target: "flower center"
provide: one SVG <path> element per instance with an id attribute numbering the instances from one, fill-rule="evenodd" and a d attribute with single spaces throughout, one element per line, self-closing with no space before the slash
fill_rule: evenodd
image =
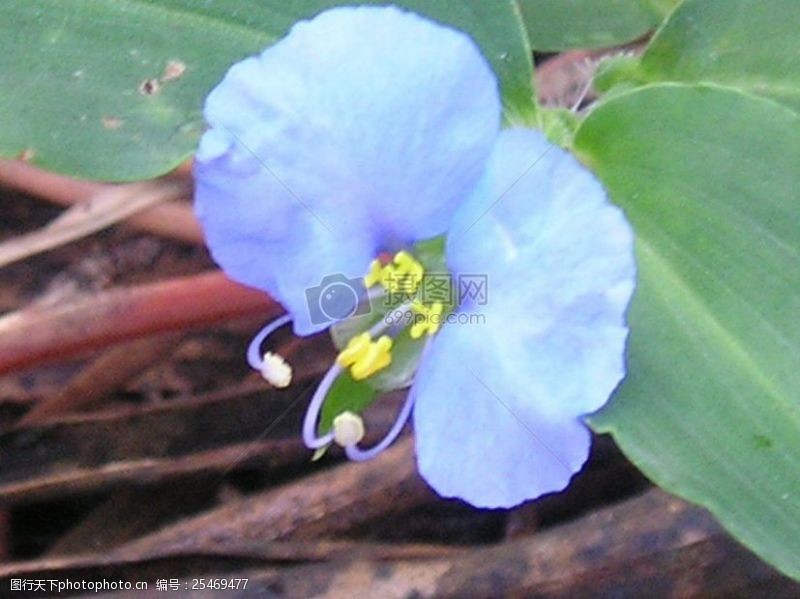
<path id="1" fill-rule="evenodd" d="M 309 448 L 318 450 L 315 459 L 333 442 L 344 447 L 349 458 L 355 460 L 370 459 L 388 447 L 401 432 L 411 413 L 413 402 L 409 394 L 390 430 L 379 443 L 367 450 L 358 446 L 365 433 L 364 421 L 359 414 L 379 393 L 410 386 L 419 360 L 427 340 L 437 333 L 448 314 L 455 308 L 451 278 L 444 267 L 443 240 L 439 238 L 416 245 L 414 253 L 403 250 L 388 258 L 376 259 L 371 262 L 363 281 L 368 293 L 362 300 L 370 303 L 369 310 L 333 325 L 331 332 L 340 351 L 335 362 L 323 378 L 313 396 L 304 419 L 303 440 Z M 269 352 L 261 355 L 261 346 L 267 335 L 288 322 L 289 317 L 283 317 L 269 325 L 254 338 L 248 351 L 248 361 L 273 385 L 279 387 L 288 385 L 292 370 L 280 357 Z"/>
<path id="2" fill-rule="evenodd" d="M 439 301 L 427 301 L 422 292 L 422 286 L 427 274 L 424 265 L 407 251 L 403 250 L 394 255 L 391 260 L 384 262 L 378 259 L 373 260 L 363 280 L 367 289 L 381 288 L 385 313 L 378 310 L 378 314 L 383 316 L 386 321 L 391 318 L 396 326 L 404 321 L 410 325 L 409 332 L 410 337 L 415 340 L 425 335 L 434 335 L 441 325 L 445 305 Z M 350 373 L 355 380 L 363 380 L 392 364 L 392 337 L 386 334 L 375 340 L 366 332 L 351 336 L 347 344 L 338 356 L 337 363 L 344 368 L 350 368 Z"/>

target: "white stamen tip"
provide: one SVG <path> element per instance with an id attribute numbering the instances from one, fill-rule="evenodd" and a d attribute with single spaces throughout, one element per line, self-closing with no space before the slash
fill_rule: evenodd
<path id="1" fill-rule="evenodd" d="M 292 378 L 292 369 L 282 356 L 267 351 L 264 355 L 260 371 L 263 378 L 273 386 L 277 388 L 285 388 L 290 385 Z"/>
<path id="2" fill-rule="evenodd" d="M 353 446 L 362 440 L 365 434 L 365 429 L 363 419 L 355 413 L 349 411 L 345 411 L 337 416 L 333 421 L 333 438 L 336 443 L 343 447 Z"/>

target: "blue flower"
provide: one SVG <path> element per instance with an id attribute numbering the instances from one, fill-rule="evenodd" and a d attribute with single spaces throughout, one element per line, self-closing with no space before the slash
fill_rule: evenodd
<path id="1" fill-rule="evenodd" d="M 234 66 L 207 99 L 205 114 L 209 126 L 196 156 L 196 205 L 213 257 L 232 278 L 272 294 L 287 307 L 287 316 L 267 327 L 253 340 L 250 362 L 285 383 L 287 366 L 277 356 L 260 357 L 261 342 L 272 330 L 293 319 L 296 334 L 308 336 L 332 324 L 312 316 L 307 294 L 328 277 L 364 281 L 378 291 L 395 289 L 388 276 L 402 274 L 416 291 L 424 269 L 414 255 L 415 243 L 446 234 L 445 261 L 453 278 L 478 273 L 485 277 L 490 295 L 483 303 L 468 295 L 455 305 L 414 301 L 398 307 L 416 318 L 410 334 L 424 348 L 407 400 L 391 432 L 373 449 L 358 448 L 364 427 L 357 415 L 342 413 L 332 432 L 317 437 L 318 413 L 333 382 L 347 370 L 354 379 L 367 380 L 389 365 L 398 328 L 382 321 L 350 341 L 315 393 L 304 426 L 304 440 L 315 449 L 337 440 L 354 460 L 371 457 L 392 442 L 413 410 L 419 470 L 442 496 L 461 498 L 480 507 L 507 507 L 565 487 L 587 458 L 591 436 L 581 418 L 601 407 L 624 375 L 625 311 L 634 287 L 633 239 L 628 224 L 590 172 L 536 131 L 520 128 L 500 130 L 501 109 L 496 79 L 477 47 L 467 35 L 395 8 L 335 8 L 296 25 L 282 41 Z M 482 316 L 482 324 L 462 324 L 469 314 Z M 384 253 L 396 254 L 392 263 L 375 260 Z"/>

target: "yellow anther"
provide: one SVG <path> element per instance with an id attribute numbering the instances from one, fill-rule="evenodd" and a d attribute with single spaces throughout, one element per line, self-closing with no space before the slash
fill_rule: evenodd
<path id="1" fill-rule="evenodd" d="M 395 280 L 397 289 L 395 291 L 407 294 L 415 294 L 421 282 L 424 274 L 424 268 L 412 255 L 405 251 L 400 251 L 393 258 Z"/>
<path id="2" fill-rule="evenodd" d="M 395 264 L 406 272 L 422 274 L 423 270 L 424 270 L 422 266 L 412 255 L 405 251 L 400 251 L 394 256 L 393 261 Z"/>
<path id="3" fill-rule="evenodd" d="M 371 338 L 368 332 L 364 332 L 351 338 L 345 348 L 337 355 L 337 364 L 343 368 L 347 368 L 356 362 L 364 353 L 371 343 Z"/>
<path id="4" fill-rule="evenodd" d="M 429 327 L 427 321 L 420 321 L 416 322 L 410 327 L 409 334 L 412 339 L 418 339 L 423 336 Z"/>
<path id="5" fill-rule="evenodd" d="M 393 264 L 388 264 L 383 267 L 380 276 L 380 283 L 385 289 L 391 292 L 396 292 L 398 276 L 397 271 Z"/>
<path id="6" fill-rule="evenodd" d="M 370 263 L 369 271 L 363 278 L 365 286 L 369 288 L 379 283 L 391 294 L 414 295 L 421 284 L 424 273 L 424 267 L 409 253 L 405 251 L 399 251 L 393 258 L 392 262 L 384 265 L 377 259 Z"/>
<path id="7" fill-rule="evenodd" d="M 370 288 L 381 282 L 384 268 L 379 260 L 375 259 L 370 264 L 369 272 L 364 277 L 364 284 L 366 288 Z"/>
<path id="8" fill-rule="evenodd" d="M 344 368 L 349 368 L 353 379 L 361 380 L 388 366 L 391 362 L 391 355 L 392 339 L 384 335 L 376 341 L 372 341 L 368 331 L 352 338 L 337 357 L 337 363 Z"/>
<path id="9" fill-rule="evenodd" d="M 443 306 L 442 302 L 434 302 L 431 306 L 427 306 L 417 301 L 412 303 L 412 309 L 415 313 L 414 323 L 409 330 L 409 334 L 412 339 L 417 339 L 426 333 L 430 336 L 436 333 L 442 324 Z"/>
<path id="10" fill-rule="evenodd" d="M 390 294 L 414 295 L 421 281 L 421 275 L 418 276 L 405 268 L 392 264 L 385 266 L 381 276 L 381 284 Z"/>
<path id="11" fill-rule="evenodd" d="M 372 343 L 361 358 L 352 365 L 351 370 L 351 374 L 355 380 L 361 380 L 388 366 L 391 362 L 391 355 L 392 339 L 387 336 L 383 336 L 376 341 Z"/>
<path id="12" fill-rule="evenodd" d="M 412 301 L 411 306 L 412 311 L 416 314 L 422 315 L 426 315 L 430 309 L 419 300 L 416 299 Z"/>

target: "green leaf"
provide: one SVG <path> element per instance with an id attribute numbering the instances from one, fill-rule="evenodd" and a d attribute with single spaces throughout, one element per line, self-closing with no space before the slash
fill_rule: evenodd
<path id="1" fill-rule="evenodd" d="M 416 242 L 413 247 L 413 254 L 422 265 L 426 273 L 444 273 L 448 272 L 445 255 L 446 235 L 439 236 Z"/>
<path id="2" fill-rule="evenodd" d="M 597 48 L 612 47 L 638 38 L 659 24 L 670 1 L 633 0 L 519 0 L 523 20 L 527 29 L 532 47 L 537 50 L 557 51 L 578 48 Z"/>
<path id="3" fill-rule="evenodd" d="M 642 0 L 647 4 L 658 14 L 662 17 L 668 16 L 682 0 Z"/>
<path id="4" fill-rule="evenodd" d="M 723 88 L 662 83 L 617 96 L 595 109 L 576 132 L 575 147 L 586 162 L 592 165 L 635 228 L 639 277 L 629 316 L 628 375 L 608 407 L 591 420 L 595 429 L 612 432 L 625 453 L 656 483 L 675 493 L 709 508 L 734 535 L 789 576 L 800 577 L 800 486 L 800 326 L 800 116 L 776 103 Z"/>
<path id="5" fill-rule="evenodd" d="M 800 2 L 792 0 L 685 0 L 676 10 L 654 38 L 642 59 L 640 77 L 648 81 L 710 82 L 733 87 L 771 98 L 796 110 L 800 109 Z"/>
<path id="6" fill-rule="evenodd" d="M 600 94 L 606 96 L 611 93 L 617 93 L 621 91 L 626 91 L 647 83 L 640 80 L 640 59 L 634 56 L 626 55 L 619 55 L 606 58 L 600 61 L 596 69 L 592 82 L 592 87 Z"/>
<path id="7" fill-rule="evenodd" d="M 0 134 L 0 156 L 23 156 L 42 167 L 80 177 L 118 181 L 150 178 L 168 171 L 191 155 L 203 128 L 201 111 L 204 98 L 232 63 L 259 51 L 283 35 L 293 23 L 337 4 L 331 0 L 258 0 L 219 0 L 213 3 L 202 0 L 24 0 L 0 0 Z M 509 2 L 498 5 L 477 0 L 411 0 L 395 2 L 472 34 L 499 76 L 507 121 L 528 123 L 536 116 L 530 52 L 522 25 Z"/>
<path id="8" fill-rule="evenodd" d="M 572 142 L 572 138 L 580 120 L 577 114 L 571 110 L 564 108 L 543 109 L 540 110 L 540 118 L 542 131 L 549 141 L 565 148 L 569 148 Z"/>
<path id="9" fill-rule="evenodd" d="M 339 376 L 330 389 L 321 409 L 318 427 L 318 434 L 323 435 L 330 431 L 335 417 L 345 411 L 360 413 L 378 396 L 374 388 L 365 382 L 354 380 L 348 371 L 343 371 Z"/>

